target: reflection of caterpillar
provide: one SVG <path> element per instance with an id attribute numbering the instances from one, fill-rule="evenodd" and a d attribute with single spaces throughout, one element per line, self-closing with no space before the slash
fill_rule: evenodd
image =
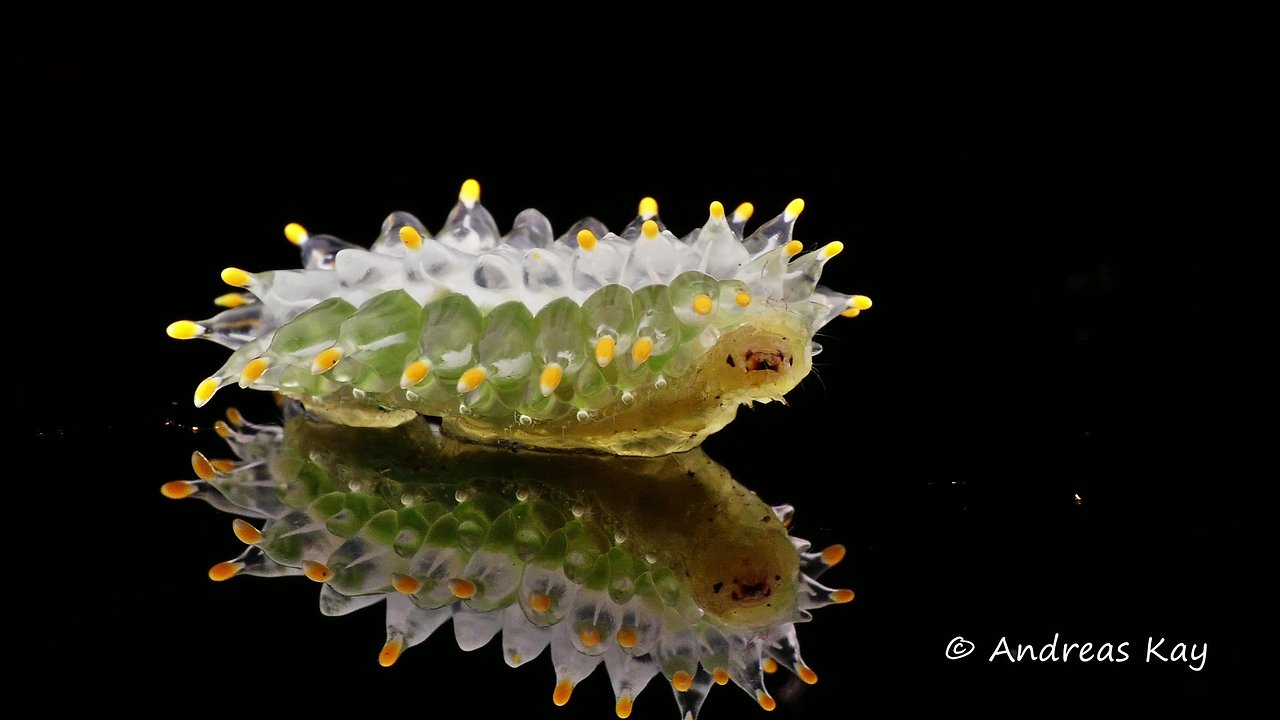
<path id="1" fill-rule="evenodd" d="M 199 497 L 228 512 L 262 521 L 261 527 L 238 518 L 232 523 L 236 536 L 250 547 L 236 559 L 214 565 L 209 577 L 303 575 L 323 585 L 319 603 L 324 614 L 339 615 L 385 600 L 387 636 L 379 661 L 387 667 L 451 618 L 459 647 L 476 650 L 501 631 L 504 658 L 513 667 L 532 660 L 549 646 L 556 677 L 554 704 L 565 705 L 574 687 L 603 662 L 615 692 L 617 715 L 628 717 L 634 699 L 654 675 L 662 674 L 672 685 L 682 718 L 695 717 L 712 684 L 734 681 L 769 711 L 775 706 L 761 674 L 785 666 L 811 685 L 818 677 L 801 659 L 794 623 L 809 620 L 812 608 L 852 600 L 853 592 L 823 587 L 815 578 L 845 555 L 841 545 L 811 554 L 808 542 L 789 536 L 790 506 L 769 507 L 699 450 L 653 459 L 529 451 L 515 454 L 441 437 L 435 427 L 419 420 L 389 429 L 355 428 L 317 422 L 300 414 L 281 427 L 247 423 L 233 410 L 215 428 L 241 460 L 192 459 L 197 481 L 174 481 L 161 489 L 169 498 Z"/>
<path id="2" fill-rule="evenodd" d="M 254 273 L 228 267 L 222 279 L 250 294 L 231 293 L 217 300 L 229 309 L 205 321 L 178 321 L 168 328 L 174 338 L 210 338 L 235 350 L 223 367 L 199 385 L 194 400 L 200 406 L 225 384 L 279 391 L 334 421 L 356 425 L 393 426 L 416 413 L 443 417 L 446 431 L 474 440 L 542 447 L 589 448 L 617 454 L 654 455 L 692 448 L 730 421 L 739 404 L 779 399 L 810 371 L 814 333 L 837 315 L 853 316 L 871 306 L 868 297 L 838 294 L 817 285 L 825 263 L 844 249 L 837 241 L 805 254 L 791 231 L 805 204 L 799 199 L 744 240 L 743 229 L 753 207 L 745 203 L 730 215 L 716 201 L 704 226 L 679 239 L 664 228 L 652 198 L 641 201 L 638 217 L 617 235 L 589 217 L 556 239 L 546 218 L 533 209 L 521 212 L 509 234 L 500 238 L 492 216 L 479 204 L 479 184 L 468 180 L 443 229 L 434 237 L 408 213 L 392 213 L 370 251 L 290 224 L 285 235 L 302 248 L 304 270 Z"/>

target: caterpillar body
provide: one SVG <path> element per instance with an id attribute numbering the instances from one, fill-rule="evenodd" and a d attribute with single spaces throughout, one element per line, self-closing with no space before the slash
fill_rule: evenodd
<path id="1" fill-rule="evenodd" d="M 853 317 L 872 305 L 866 296 L 837 293 L 818 285 L 824 265 L 844 249 L 837 240 L 809 252 L 791 235 L 805 204 L 799 199 L 748 236 L 743 231 L 754 208 L 745 203 L 729 215 L 718 201 L 711 204 L 707 223 L 680 238 L 666 229 L 651 198 L 641 201 L 638 215 L 618 234 L 589 217 L 556 238 L 547 219 L 535 210 L 522 211 L 505 237 L 479 201 L 479 184 L 468 180 L 443 228 L 434 237 L 412 214 L 393 212 L 369 250 L 289 224 L 285 235 L 301 249 L 304 269 L 251 273 L 227 267 L 222 280 L 244 290 L 217 298 L 227 309 L 204 321 L 177 321 L 167 328 L 171 337 L 212 339 L 234 350 L 224 366 L 198 385 L 194 399 L 201 406 L 226 385 L 275 391 L 303 402 L 312 412 L 345 425 L 392 426 L 418 414 L 441 417 L 446 432 L 475 441 L 650 456 L 690 449 L 731 421 L 739 405 L 780 399 L 808 373 L 816 350 L 813 334 L 838 315 Z"/>
<path id="2" fill-rule="evenodd" d="M 387 667 L 450 620 L 460 648 L 474 650 L 500 634 L 504 659 L 515 668 L 548 650 L 556 679 L 551 701 L 566 705 L 575 687 L 603 663 L 615 695 L 615 713 L 624 719 L 649 681 L 660 674 L 670 684 L 682 719 L 695 718 L 713 684 L 735 683 L 769 711 L 777 705 L 763 678 L 781 665 L 811 685 L 818 677 L 801 657 L 794 624 L 809 620 L 813 609 L 853 599 L 853 592 L 825 587 L 817 578 L 846 554 L 839 544 L 814 553 L 807 542 L 788 534 L 792 508 L 768 506 L 699 450 L 654 459 L 536 451 L 512 452 L 452 439 L 421 418 L 390 428 L 361 428 L 318 421 L 295 404 L 284 427 L 247 422 L 234 409 L 214 426 L 238 458 L 213 461 L 195 452 L 192 463 L 196 479 L 167 483 L 161 490 L 168 498 L 198 498 L 234 515 L 233 532 L 247 547 L 239 556 L 213 566 L 209 576 L 218 582 L 236 576 L 303 576 L 320 584 L 320 610 L 337 616 L 379 603 L 386 605 L 386 637 L 378 661 Z"/>

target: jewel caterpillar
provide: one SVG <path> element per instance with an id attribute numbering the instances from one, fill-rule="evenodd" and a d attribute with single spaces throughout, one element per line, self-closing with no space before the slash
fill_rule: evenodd
<path id="1" fill-rule="evenodd" d="M 549 221 L 534 209 L 521 212 L 505 237 L 479 201 L 479 183 L 468 179 L 442 229 L 434 237 L 412 214 L 393 212 L 369 250 L 289 224 L 284 234 L 301 249 L 304 269 L 254 273 L 227 267 L 222 280 L 241 290 L 216 299 L 226 310 L 204 321 L 175 321 L 167 330 L 173 338 L 208 338 L 234 350 L 224 366 L 199 384 L 193 399 L 201 406 L 226 385 L 275 391 L 303 402 L 311 411 L 345 425 L 390 426 L 419 414 L 442 418 L 446 432 L 480 442 L 649 456 L 688 450 L 732 420 L 738 405 L 782 399 L 811 369 L 814 333 L 837 316 L 855 316 L 872 305 L 869 297 L 832 292 L 818 284 L 824 265 L 844 250 L 839 240 L 806 253 L 792 231 L 805 203 L 798 199 L 748 236 L 743 230 L 754 209 L 746 202 L 729 215 L 720 202 L 711 203 L 707 223 L 680 238 L 666 229 L 651 198 L 642 199 L 637 216 L 618 234 L 589 217 L 555 238 Z"/>
<path id="2" fill-rule="evenodd" d="M 320 610 L 337 616 L 384 602 L 387 634 L 378 661 L 387 667 L 450 620 L 462 650 L 478 649 L 500 633 L 504 659 L 512 668 L 533 660 L 548 648 L 556 679 L 551 701 L 564 706 L 577 686 L 603 663 L 615 695 L 615 711 L 625 719 L 641 690 L 658 674 L 670 683 L 682 719 L 696 716 L 712 685 L 734 682 L 768 711 L 777 705 L 763 678 L 783 666 L 811 685 L 818 677 L 801 656 L 795 627 L 820 606 L 851 601 L 853 592 L 824 586 L 817 579 L 846 554 L 839 544 L 813 553 L 808 542 L 788 534 L 792 508 L 767 505 L 698 449 L 655 459 L 529 451 L 517 453 L 452 439 L 419 418 L 392 428 L 359 428 L 322 422 L 298 411 L 282 426 L 250 423 L 233 410 L 214 426 L 238 458 L 224 461 L 193 453 L 194 480 L 172 481 L 160 489 L 172 499 L 197 498 L 236 516 L 231 528 L 246 550 L 208 571 L 216 582 L 236 576 L 303 576 L 321 585 Z"/>

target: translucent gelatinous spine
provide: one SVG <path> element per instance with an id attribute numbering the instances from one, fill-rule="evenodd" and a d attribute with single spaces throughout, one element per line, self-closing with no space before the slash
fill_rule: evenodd
<path id="1" fill-rule="evenodd" d="M 378 661 L 387 667 L 450 620 L 460 648 L 472 651 L 501 634 L 504 659 L 513 667 L 529 662 L 549 648 L 557 680 L 550 699 L 559 706 L 568 702 L 574 688 L 603 663 L 615 693 L 617 715 L 626 718 L 641 690 L 658 674 L 671 685 L 682 718 L 696 716 L 711 685 L 735 682 L 767 710 L 776 706 L 764 683 L 765 673 L 781 665 L 812 685 L 818 678 L 800 656 L 795 628 L 815 607 L 852 600 L 852 591 L 825 588 L 816 579 L 845 555 L 840 545 L 810 553 L 807 542 L 789 536 L 790 506 L 767 506 L 699 451 L 652 459 L 528 452 L 515 454 L 452 441 L 421 420 L 388 430 L 342 427 L 297 416 L 283 428 L 249 423 L 234 412 L 216 427 L 240 459 L 232 461 L 192 456 L 196 480 L 168 483 L 161 489 L 168 498 L 197 497 L 238 516 L 231 525 L 235 537 L 248 547 L 237 557 L 214 565 L 208 575 L 219 582 L 238 575 L 303 576 L 321 585 L 320 611 L 335 616 L 384 601 L 387 632 Z"/>
<path id="2" fill-rule="evenodd" d="M 834 293 L 818 284 L 825 263 L 843 251 L 843 242 L 832 242 L 807 253 L 791 231 L 805 203 L 793 200 L 784 212 L 744 238 L 744 225 L 754 209 L 745 203 L 729 216 L 719 202 L 712 203 L 707 223 L 680 239 L 664 228 L 653 199 L 642 200 L 637 218 L 616 235 L 592 218 L 578 222 L 567 234 L 554 239 L 549 221 L 535 210 L 525 210 L 505 237 L 479 202 L 479 184 L 468 180 L 442 230 L 434 237 L 409 213 L 392 213 L 369 251 L 290 223 L 284 234 L 302 249 L 304 269 L 253 273 L 230 267 L 221 276 L 227 283 L 247 291 L 217 298 L 226 310 L 204 321 L 177 321 L 168 327 L 173 338 L 208 338 L 234 349 L 226 364 L 197 387 L 194 401 L 200 406 L 225 385 L 280 391 L 336 422 L 389 427 L 417 414 L 443 417 L 446 430 L 474 440 L 541 447 L 590 448 L 618 454 L 655 455 L 692 448 L 731 420 L 739 404 L 778 400 L 810 371 L 814 332 L 838 315 L 855 316 L 872 305 L 868 298 Z"/>

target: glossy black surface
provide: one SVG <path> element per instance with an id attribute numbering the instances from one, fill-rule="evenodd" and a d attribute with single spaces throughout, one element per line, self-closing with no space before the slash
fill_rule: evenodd
<path id="1" fill-rule="evenodd" d="M 770 142 L 721 160 L 700 151 L 494 148 L 453 142 L 409 165 L 315 147 L 312 159 L 293 167 L 261 152 L 229 160 L 214 153 L 110 150 L 87 160 L 61 156 L 23 166 L 11 265 L 34 269 L 38 289 L 12 304 L 8 372 L 23 430 L 9 434 L 9 619 L 27 631 L 17 682 L 52 708 L 91 698 L 96 705 L 184 713 L 278 712 L 386 717 L 459 696 L 487 715 L 606 717 L 614 704 L 606 682 L 593 675 L 562 711 L 550 705 L 554 681 L 548 658 L 511 671 L 494 644 L 469 655 L 456 650 L 447 628 L 386 671 L 376 665 L 383 623 L 377 609 L 334 620 L 318 614 L 315 585 L 303 579 L 208 582 L 206 568 L 239 552 L 228 518 L 201 504 L 167 502 L 156 490 L 163 481 L 189 477 L 189 452 L 224 453 L 209 427 L 231 403 L 258 420 L 276 411 L 268 396 L 228 388 L 203 410 L 190 406 L 195 384 L 223 361 L 222 348 L 164 337 L 169 320 L 210 315 L 221 267 L 295 268 L 298 256 L 280 233 L 289 220 L 366 245 L 388 212 L 403 208 L 437 229 L 467 176 L 481 180 L 484 202 L 504 229 L 524 207 L 538 207 L 559 231 L 586 214 L 621 228 L 643 194 L 657 197 L 664 221 L 680 233 L 704 222 L 708 201 L 755 202 L 758 224 L 799 196 L 808 202 L 797 235 L 810 245 L 840 238 L 847 250 L 829 265 L 824 284 L 874 298 L 872 311 L 827 326 L 814 373 L 781 405 L 746 410 L 704 449 L 768 501 L 796 505 L 795 532 L 820 546 L 842 541 L 849 556 L 823 580 L 858 591 L 852 605 L 826 608 L 799 631 L 806 658 L 822 679 L 813 689 L 773 676 L 779 718 L 849 716 L 867 709 L 1041 711 L 1222 700 L 1254 694 L 1269 651 L 1274 530 L 1267 488 L 1274 483 L 1274 367 L 1266 357 L 1274 337 L 1274 268 L 1259 259 L 1276 238 L 1274 167 L 1261 152 L 1272 126 L 1260 119 L 1140 119 L 1103 128 L 1044 124 L 932 136 L 899 128 L 857 137 L 817 135 L 795 145 Z M 998 639 L 1041 646 L 1058 634 L 1066 642 L 1130 642 L 1126 663 L 987 662 Z M 1210 646 L 1204 670 L 1142 661 L 1150 635 Z M 716 688 L 702 717 L 764 717 L 736 688 Z M 636 702 L 634 718 L 673 717 L 675 705 L 657 681 Z M 947 662 L 943 650 L 955 635 L 978 644 L 972 657 Z"/>

